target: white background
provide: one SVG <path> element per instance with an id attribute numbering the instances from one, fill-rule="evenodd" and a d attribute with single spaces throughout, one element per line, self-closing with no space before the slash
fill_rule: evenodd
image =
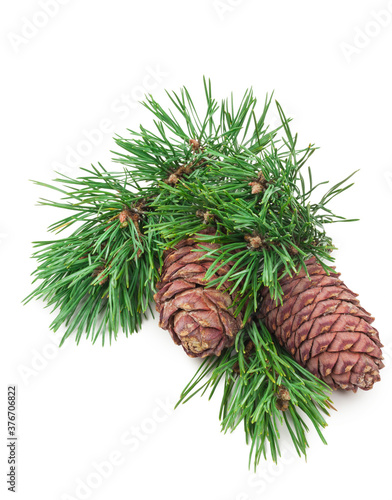
<path id="1" fill-rule="evenodd" d="M 1 404 L 0 421 L 1 497 L 6 490 L 6 384 L 18 384 L 19 394 L 18 496 L 22 499 L 169 499 L 241 500 L 314 497 L 323 500 L 334 498 L 392 498 L 390 484 L 392 348 L 391 305 L 391 235 L 392 161 L 391 146 L 392 86 L 392 4 L 385 1 L 226 0 L 106 1 L 50 1 L 51 17 L 43 15 L 45 2 L 23 0 L 1 3 L 1 181 L 0 185 L 1 281 Z M 362 305 L 374 315 L 385 347 L 386 368 L 382 372 L 382 381 L 369 392 L 333 394 L 336 409 L 325 432 L 329 445 L 324 447 L 314 432 L 310 432 L 308 461 L 297 457 L 284 434 L 283 459 L 278 468 L 269 461 L 260 463 L 257 476 L 247 470 L 248 449 L 241 429 L 227 436 L 221 434 L 218 419 L 219 394 L 211 401 L 199 397 L 174 412 L 170 408 L 198 365 L 198 360 L 189 360 L 151 318 L 140 333 L 128 339 L 121 335 L 112 347 L 83 342 L 77 347 L 71 339 L 60 350 L 55 346 L 61 336 L 50 332 L 51 313 L 38 301 L 23 307 L 19 301 L 31 291 L 29 274 L 33 271 L 31 240 L 46 239 L 46 227 L 61 216 L 55 211 L 35 206 L 36 198 L 49 194 L 29 182 L 31 178 L 50 182 L 56 168 L 75 176 L 79 168 L 99 161 L 111 169 L 112 135 L 151 121 L 147 111 L 136 103 L 146 89 L 165 102 L 164 91 L 186 85 L 198 103 L 202 100 L 202 74 L 212 78 L 215 95 L 220 99 L 233 90 L 238 97 L 251 84 L 261 101 L 273 89 L 305 145 L 313 141 L 321 148 L 310 161 L 317 179 L 338 180 L 359 168 L 355 186 L 333 205 L 338 213 L 360 218 L 360 222 L 328 228 L 339 250 L 335 255 L 346 284 L 359 293 Z M 137 427 L 142 429 L 139 439 L 128 439 Z M 96 468 L 110 460 L 114 464 L 98 473 Z M 86 143 L 86 135 L 96 143 Z"/>

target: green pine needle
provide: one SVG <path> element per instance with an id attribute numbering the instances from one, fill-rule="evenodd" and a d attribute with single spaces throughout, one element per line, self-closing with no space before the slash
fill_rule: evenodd
<path id="1" fill-rule="evenodd" d="M 57 234 L 77 226 L 71 234 L 57 240 L 36 242 L 33 257 L 37 259 L 39 265 L 33 274 L 35 282 L 39 281 L 39 286 L 25 299 L 25 303 L 34 298 L 42 298 L 47 302 L 47 306 L 57 310 L 57 314 L 50 327 L 56 332 L 63 324 L 67 327 L 61 343 L 74 332 L 78 343 L 84 334 L 94 342 L 100 337 L 103 344 L 107 333 L 110 341 L 122 330 L 127 334 L 139 331 L 146 312 L 150 309 L 158 273 L 160 251 L 155 240 L 159 236 L 152 231 L 145 235 L 140 232 L 151 213 L 140 213 L 140 222 L 137 227 L 130 219 L 122 225 L 117 217 L 126 208 L 136 211 L 141 199 L 140 195 L 129 190 L 126 183 L 118 181 L 116 174 L 109 174 L 101 167 L 85 171 L 88 175 L 75 179 L 70 179 L 64 176 L 56 181 L 63 186 L 46 186 L 63 193 L 62 201 L 56 202 L 41 199 L 41 204 L 72 211 L 71 215 L 50 226 L 49 230 Z"/>
<path id="2" fill-rule="evenodd" d="M 262 457 L 270 454 L 275 462 L 280 454 L 279 440 L 282 427 L 286 427 L 299 455 L 306 455 L 308 423 L 313 425 L 324 442 L 322 433 L 331 404 L 328 387 L 299 365 L 274 342 L 263 323 L 254 319 L 264 286 L 269 287 L 271 295 L 278 300 L 282 297 L 280 277 L 295 274 L 309 256 L 314 255 L 328 271 L 334 245 L 324 229 L 327 224 L 349 220 L 334 213 L 331 202 L 352 185 L 351 175 L 319 196 L 319 192 L 327 182 L 314 184 L 309 162 L 316 149 L 314 145 L 300 146 L 279 103 L 275 102 L 281 125 L 271 130 L 267 124 L 273 96 L 267 96 L 260 108 L 250 88 L 237 105 L 232 96 L 220 102 L 213 97 L 210 81 L 204 79 L 205 109 L 195 104 L 186 88 L 167 94 L 171 109 L 166 109 L 151 96 L 147 96 L 143 104 L 154 116 L 154 130 L 148 130 L 142 126 L 125 138 L 117 136 L 115 140 L 121 151 L 115 153 L 115 161 L 123 166 L 119 171 L 109 172 L 101 166 L 84 169 L 76 180 L 62 175 L 51 184 L 36 183 L 53 191 L 57 199 L 42 199 L 40 204 L 58 208 L 66 215 L 48 229 L 58 237 L 35 243 L 36 269 L 33 274 L 36 287 L 24 302 L 36 298 L 43 299 L 57 314 L 51 325 L 54 331 L 65 325 L 63 341 L 74 333 L 77 343 L 85 336 L 95 342 L 115 339 L 121 329 L 127 335 L 139 330 L 152 303 L 164 250 L 185 238 L 199 233 L 200 247 L 213 260 L 206 276 L 209 286 L 229 285 L 235 298 L 234 314 L 242 313 L 247 326 L 236 336 L 236 345 L 218 357 L 206 358 L 178 401 L 182 404 L 199 392 L 214 394 L 222 380 L 223 392 L 220 414 L 223 432 L 231 431 L 242 424 L 250 447 L 250 461 L 256 467 Z M 215 269 L 229 263 L 226 275 L 212 280 Z M 291 400 L 283 404 L 279 399 L 280 390 L 287 391 Z M 213 240 L 220 247 L 212 250 L 202 244 Z M 206 227 L 213 227 L 217 234 L 201 234 Z M 253 352 L 246 352 L 250 340 L 254 346 Z"/>
<path id="3" fill-rule="evenodd" d="M 333 407 L 330 398 L 331 389 L 325 384 L 299 365 L 282 349 L 274 342 L 262 321 L 249 323 L 236 338 L 236 346 L 228 350 L 219 357 L 206 358 L 182 393 L 177 406 L 188 401 L 198 393 L 204 394 L 208 391 L 210 399 L 223 380 L 223 393 L 219 416 L 223 433 L 232 432 L 242 423 L 244 429 L 246 441 L 250 446 L 249 466 L 253 463 L 255 469 L 262 457 L 271 456 L 276 463 L 280 454 L 279 444 L 281 427 L 286 426 L 299 456 L 305 455 L 308 447 L 307 434 L 309 429 L 304 419 L 305 415 L 318 433 L 322 441 L 326 444 L 321 430 L 327 425 L 325 418 Z M 286 411 L 281 411 L 277 406 L 278 392 L 283 385 L 291 397 Z M 249 356 L 245 356 L 245 345 L 249 339 L 254 343 L 254 350 Z M 234 370 L 237 364 L 239 374 Z"/>

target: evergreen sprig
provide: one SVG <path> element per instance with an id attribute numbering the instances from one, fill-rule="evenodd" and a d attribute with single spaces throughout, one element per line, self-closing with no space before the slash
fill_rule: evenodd
<path id="1" fill-rule="evenodd" d="M 164 183 L 172 173 L 191 162 L 200 167 L 205 167 L 207 159 L 219 158 L 223 155 L 231 156 L 245 147 L 256 154 L 269 145 L 281 127 L 270 131 L 265 122 L 272 100 L 272 96 L 267 96 L 261 113 L 256 114 L 256 101 L 251 88 L 246 91 L 238 107 L 235 106 L 233 95 L 219 104 L 212 95 L 211 82 L 204 80 L 204 86 L 206 103 L 204 115 L 200 118 L 192 99 L 186 88 L 181 89 L 179 96 L 175 91 L 167 94 L 176 111 L 166 110 L 149 94 L 143 105 L 156 116 L 154 122 L 156 129 L 153 133 L 141 126 L 138 132 L 129 130 L 130 138 L 116 137 L 116 143 L 126 152 L 116 152 L 115 160 L 129 168 L 131 177 L 140 183 L 146 183 L 153 192 L 159 194 L 160 188 L 159 181 Z M 189 140 L 198 142 L 199 148 L 189 148 Z M 202 172 L 202 168 L 196 169 Z"/>
<path id="2" fill-rule="evenodd" d="M 53 241 L 40 241 L 35 243 L 36 252 L 32 256 L 38 260 L 38 266 L 34 273 L 34 282 L 40 281 L 39 286 L 25 299 L 25 303 L 34 298 L 43 298 L 58 314 L 50 326 L 55 331 L 64 323 L 67 327 L 61 343 L 75 331 L 78 343 L 84 333 L 94 342 L 101 336 L 103 344 L 107 333 L 111 342 L 121 328 L 126 334 L 139 330 L 146 311 L 150 308 L 158 272 L 160 253 L 156 240 L 159 236 L 152 231 L 144 234 L 144 226 L 149 215 L 144 199 L 140 195 L 129 190 L 127 176 L 109 173 L 101 166 L 91 170 L 83 169 L 88 175 L 74 179 L 63 176 L 54 181 L 62 186 L 36 183 L 60 192 L 62 196 L 61 202 L 41 199 L 40 204 L 72 211 L 71 215 L 50 226 L 48 231 L 58 233 L 77 226 L 72 233 Z M 119 220 L 122 213 L 124 221 Z"/>
<path id="3" fill-rule="evenodd" d="M 315 256 L 327 270 L 332 270 L 324 263 L 335 259 L 330 255 L 334 247 L 324 228 L 324 224 L 352 221 L 332 212 L 328 205 L 333 198 L 353 185 L 347 183 L 354 173 L 333 186 L 316 202 L 310 201 L 318 187 L 327 184 L 327 180 L 314 186 L 311 168 L 306 169 L 307 179 L 301 172 L 315 149 L 312 145 L 305 149 L 297 149 L 297 137 L 292 136 L 287 118 L 277 102 L 284 135 L 281 139 L 273 140 L 257 154 L 245 147 L 225 155 L 209 149 L 205 149 L 206 164 L 203 168 L 182 179 L 174 186 L 161 183 L 161 191 L 152 204 L 156 212 L 162 215 L 162 222 L 154 226 L 172 246 L 187 236 L 199 233 L 209 224 L 217 228 L 217 236 L 202 235 L 199 239 L 218 243 L 220 248 L 208 251 L 207 256 L 215 259 L 206 275 L 208 281 L 216 268 L 234 262 L 227 274 L 209 282 L 209 286 L 220 286 L 231 281 L 233 293 L 237 288 L 243 297 L 237 304 L 237 313 L 246 306 L 245 321 L 256 309 L 259 302 L 259 292 L 264 286 L 268 286 L 273 297 L 278 300 L 283 295 L 279 280 L 286 275 L 296 273 L 310 256 Z M 259 186 L 259 191 L 253 192 L 249 184 Z M 200 251 L 207 250 L 201 246 Z"/>
<path id="4" fill-rule="evenodd" d="M 272 340 L 263 323 L 254 319 L 263 286 L 268 286 L 275 299 L 281 298 L 280 276 L 296 273 L 310 255 L 314 255 L 328 271 L 334 245 L 324 229 L 326 224 L 348 220 L 332 211 L 330 201 L 351 186 L 349 176 L 315 199 L 321 183 L 315 185 L 308 163 L 316 148 L 313 144 L 301 148 L 280 105 L 275 103 L 281 124 L 271 131 L 267 123 L 273 96 L 267 96 L 259 112 L 252 90 L 246 91 L 239 105 L 235 105 L 233 96 L 219 103 L 213 96 L 210 82 L 204 79 L 205 109 L 200 114 L 187 89 L 167 94 L 174 111 L 164 108 L 149 95 L 143 105 L 154 115 L 155 130 L 129 131 L 130 138 L 115 137 L 120 150 L 114 160 L 123 167 L 115 172 L 106 171 L 101 165 L 84 170 L 76 180 L 62 175 L 51 185 L 36 182 L 60 195 L 60 200 L 41 199 L 41 204 L 67 211 L 68 215 L 49 227 L 50 232 L 62 235 L 57 239 L 36 242 L 34 256 L 39 264 L 33 274 L 36 288 L 26 299 L 41 298 L 58 313 L 50 326 L 55 330 L 65 323 L 66 329 L 62 342 L 74 332 L 77 343 L 85 335 L 93 341 L 116 338 L 120 328 L 128 335 L 139 330 L 153 299 L 164 249 L 173 246 L 185 237 L 198 235 L 205 258 L 212 258 L 206 281 L 221 267 L 230 262 L 227 273 L 209 282 L 208 286 L 230 286 L 235 297 L 235 313 L 242 312 L 246 327 L 236 336 L 236 344 L 217 357 L 207 358 L 182 394 L 179 402 L 184 402 L 200 391 L 213 395 L 222 380 L 224 387 L 220 416 L 224 433 L 243 423 L 247 441 L 251 444 L 250 459 L 256 465 L 269 450 L 275 462 L 280 454 L 279 439 L 281 425 L 286 425 L 298 454 L 306 454 L 307 444 L 305 415 L 323 439 L 321 431 L 326 424 L 324 417 L 331 407 L 328 387 L 300 366 Z M 216 234 L 201 234 L 207 225 L 215 228 Z M 212 250 L 202 245 L 212 240 L 220 245 Z"/>
<path id="5" fill-rule="evenodd" d="M 87 174 L 74 179 L 63 175 L 55 180 L 53 185 L 36 182 L 62 195 L 61 201 L 43 199 L 40 204 L 71 211 L 71 215 L 50 226 L 49 231 L 57 234 L 66 231 L 66 236 L 57 240 L 36 242 L 33 256 L 39 262 L 33 278 L 40 285 L 25 299 L 42 298 L 59 313 L 50 326 L 56 331 L 63 323 L 67 326 L 63 341 L 75 332 L 78 343 L 85 332 L 94 342 L 101 336 L 104 343 L 106 331 L 111 339 L 121 328 L 127 334 L 138 330 L 153 297 L 162 252 L 167 243 L 162 232 L 157 228 L 171 220 L 171 213 L 158 213 L 153 202 L 159 198 L 171 175 L 182 170 L 182 175 L 191 179 L 207 169 L 205 150 L 209 148 L 208 159 L 230 155 L 244 147 L 256 153 L 271 143 L 279 128 L 270 132 L 265 121 L 272 97 L 267 97 L 260 115 L 256 115 L 256 100 L 251 89 L 247 90 L 239 106 L 235 106 L 233 96 L 219 105 L 212 95 L 211 82 L 204 80 L 206 107 L 204 115 L 201 119 L 186 88 L 179 93 L 167 93 L 178 115 L 166 110 L 150 96 L 146 96 L 145 107 L 155 115 L 156 132 L 149 131 L 141 126 L 139 132 L 130 131 L 131 138 L 115 138 L 124 153 L 117 153 L 115 160 L 123 165 L 123 170 L 110 173 L 101 166 L 81 170 Z M 122 228 L 117 218 L 123 209 L 134 210 L 141 202 L 144 206 L 137 227 L 131 223 Z M 203 147 L 190 147 L 191 141 Z"/>
<path id="6" fill-rule="evenodd" d="M 149 95 L 143 105 L 155 116 L 156 131 L 149 131 L 141 126 L 139 132 L 130 131 L 131 138 L 117 138 L 116 142 L 123 150 L 114 160 L 123 164 L 123 171 L 108 172 L 101 166 L 84 171 L 88 174 L 75 179 L 64 176 L 55 180 L 55 185 L 44 185 L 64 195 L 61 201 L 42 200 L 40 204 L 71 210 L 73 214 L 50 226 L 49 230 L 58 233 L 77 223 L 77 229 L 63 240 L 36 242 L 35 258 L 40 262 L 34 278 L 43 281 L 28 298 L 41 297 L 61 312 L 51 325 L 56 330 L 63 322 L 68 325 L 65 338 L 75 330 L 78 342 L 84 330 L 94 340 L 107 329 L 111 337 L 121 327 L 127 332 L 137 331 L 153 294 L 158 273 L 157 266 L 163 249 L 212 225 L 217 229 L 216 241 L 221 247 L 208 253 L 215 260 L 205 278 L 211 278 L 214 267 L 233 261 L 228 274 L 210 282 L 208 286 L 219 286 L 225 282 L 240 293 L 236 302 L 236 313 L 245 308 L 245 321 L 256 310 L 261 288 L 268 286 L 273 296 L 279 300 L 282 293 L 278 277 L 296 271 L 310 255 L 315 255 L 322 263 L 333 260 L 330 253 L 334 247 L 324 228 L 324 224 L 347 220 L 333 213 L 328 206 L 331 200 L 350 186 L 346 182 L 351 176 L 330 189 L 317 203 L 310 200 L 319 185 L 313 186 L 311 168 L 307 169 L 307 182 L 302 172 L 315 147 L 300 148 L 280 105 L 276 103 L 281 125 L 270 131 L 266 120 L 273 98 L 267 96 L 260 113 L 256 113 L 256 100 L 251 89 L 246 91 L 238 107 L 234 103 L 233 95 L 219 104 L 212 95 L 211 82 L 204 80 L 206 104 L 204 114 L 200 117 L 187 89 L 167 94 L 176 111 L 166 110 Z M 118 217 L 121 210 L 134 210 L 141 202 L 144 207 L 137 219 L 139 224 L 128 224 L 124 230 L 119 223 L 108 224 L 112 217 Z M 101 267 L 105 268 L 91 281 L 91 274 Z M 260 238 L 258 246 L 251 243 L 253 237 Z M 205 235 L 201 238 L 207 241 L 212 237 Z"/>
<path id="7" fill-rule="evenodd" d="M 180 396 L 177 406 L 188 401 L 197 394 L 209 393 L 210 400 L 223 381 L 223 393 L 219 416 L 223 433 L 234 431 L 242 423 L 245 432 L 246 442 L 250 445 L 249 466 L 253 463 L 255 469 L 261 458 L 270 455 L 276 463 L 281 452 L 279 443 L 282 425 L 287 428 L 298 455 L 305 455 L 308 447 L 307 433 L 309 429 L 304 417 L 314 426 L 323 443 L 327 444 L 321 430 L 327 425 L 325 418 L 333 407 L 330 398 L 331 389 L 324 383 L 298 364 L 278 345 L 274 342 L 265 326 L 260 320 L 249 324 L 237 335 L 235 348 L 229 349 L 220 357 L 206 358 Z M 253 351 L 249 354 L 247 347 L 249 340 L 253 343 Z M 286 404 L 282 409 L 281 402 Z"/>

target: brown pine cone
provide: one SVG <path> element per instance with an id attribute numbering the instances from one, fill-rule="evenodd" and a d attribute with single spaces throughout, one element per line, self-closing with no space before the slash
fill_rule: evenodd
<path id="1" fill-rule="evenodd" d="M 306 275 L 303 269 L 294 277 L 286 276 L 280 280 L 284 294 L 283 303 L 276 304 L 270 296 L 268 288 L 264 289 L 262 293 L 263 298 L 259 315 L 264 320 L 269 331 L 275 335 L 280 343 L 293 355 L 297 362 L 335 389 L 339 388 L 356 392 L 358 387 L 364 390 L 370 390 L 374 383 L 380 380 L 379 370 L 383 367 L 381 348 L 378 331 L 370 325 L 375 319 L 360 306 L 357 296 L 339 279 L 340 273 L 327 274 L 313 256 L 306 263 L 310 279 Z"/>
<path id="2" fill-rule="evenodd" d="M 186 353 L 191 357 L 205 357 L 211 355 L 219 355 L 223 349 L 233 345 L 235 337 L 242 325 L 242 318 L 240 314 L 235 318 L 231 306 L 233 301 L 225 286 L 218 290 L 214 287 L 206 288 L 207 283 L 205 277 L 213 259 L 204 257 L 207 252 L 194 250 L 201 247 L 193 237 L 182 241 L 173 248 L 165 252 L 161 280 L 157 286 L 158 292 L 155 296 L 156 308 L 160 315 L 159 326 L 169 331 L 175 343 L 182 345 Z M 212 276 L 211 281 L 227 273 L 231 265 L 225 265 Z M 202 246 L 212 249 L 220 248 L 217 244 L 206 242 L 201 242 Z M 215 234 L 215 230 L 205 230 L 204 233 Z"/>

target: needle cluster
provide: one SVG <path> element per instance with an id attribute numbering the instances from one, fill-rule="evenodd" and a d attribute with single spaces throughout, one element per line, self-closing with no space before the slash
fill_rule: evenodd
<path id="1" fill-rule="evenodd" d="M 273 298 L 282 299 L 280 279 L 306 268 L 305 260 L 313 255 L 328 270 L 333 244 L 325 229 L 327 224 L 347 220 L 330 209 L 330 201 L 349 187 L 350 176 L 317 196 L 323 182 L 314 185 L 309 160 L 316 149 L 314 145 L 300 146 L 279 103 L 275 103 L 279 125 L 272 129 L 267 124 L 273 96 L 267 96 L 259 112 L 252 90 L 246 91 L 239 105 L 235 104 L 233 96 L 219 103 L 213 96 L 210 81 L 204 80 L 205 105 L 203 113 L 199 112 L 187 89 L 167 94 L 173 109 L 166 109 L 148 95 L 143 105 L 154 115 L 155 130 L 130 131 L 127 138 L 115 137 L 119 150 L 113 160 L 122 166 L 118 171 L 108 171 L 101 166 L 82 169 L 82 173 L 77 179 L 61 176 L 51 185 L 39 184 L 53 190 L 61 199 L 42 199 L 40 203 L 61 209 L 68 214 L 48 229 L 58 238 L 36 242 L 34 256 L 38 264 L 34 274 L 35 289 L 25 301 L 40 297 L 58 313 L 50 326 L 55 330 L 65 325 L 63 341 L 74 332 L 78 343 L 84 334 L 93 341 L 115 338 L 120 330 L 128 334 L 138 331 L 151 305 L 162 262 L 163 251 L 185 238 L 200 233 L 199 241 L 218 243 L 199 248 L 212 262 L 206 277 L 207 286 L 226 286 L 235 297 L 234 316 L 241 312 L 246 326 L 237 336 L 235 346 L 224 351 L 220 357 L 207 358 L 181 396 L 182 403 L 201 390 L 215 392 L 221 379 L 224 386 L 220 417 L 223 431 L 232 430 L 243 423 L 247 440 L 251 445 L 251 457 L 256 465 L 269 448 L 274 461 L 279 455 L 279 430 L 282 423 L 286 426 L 298 453 L 305 453 L 307 448 L 305 415 L 321 435 L 330 404 L 328 387 L 301 367 L 272 340 L 262 322 L 254 320 L 262 289 L 267 285 Z M 229 271 L 215 279 L 210 278 L 230 261 Z"/>

